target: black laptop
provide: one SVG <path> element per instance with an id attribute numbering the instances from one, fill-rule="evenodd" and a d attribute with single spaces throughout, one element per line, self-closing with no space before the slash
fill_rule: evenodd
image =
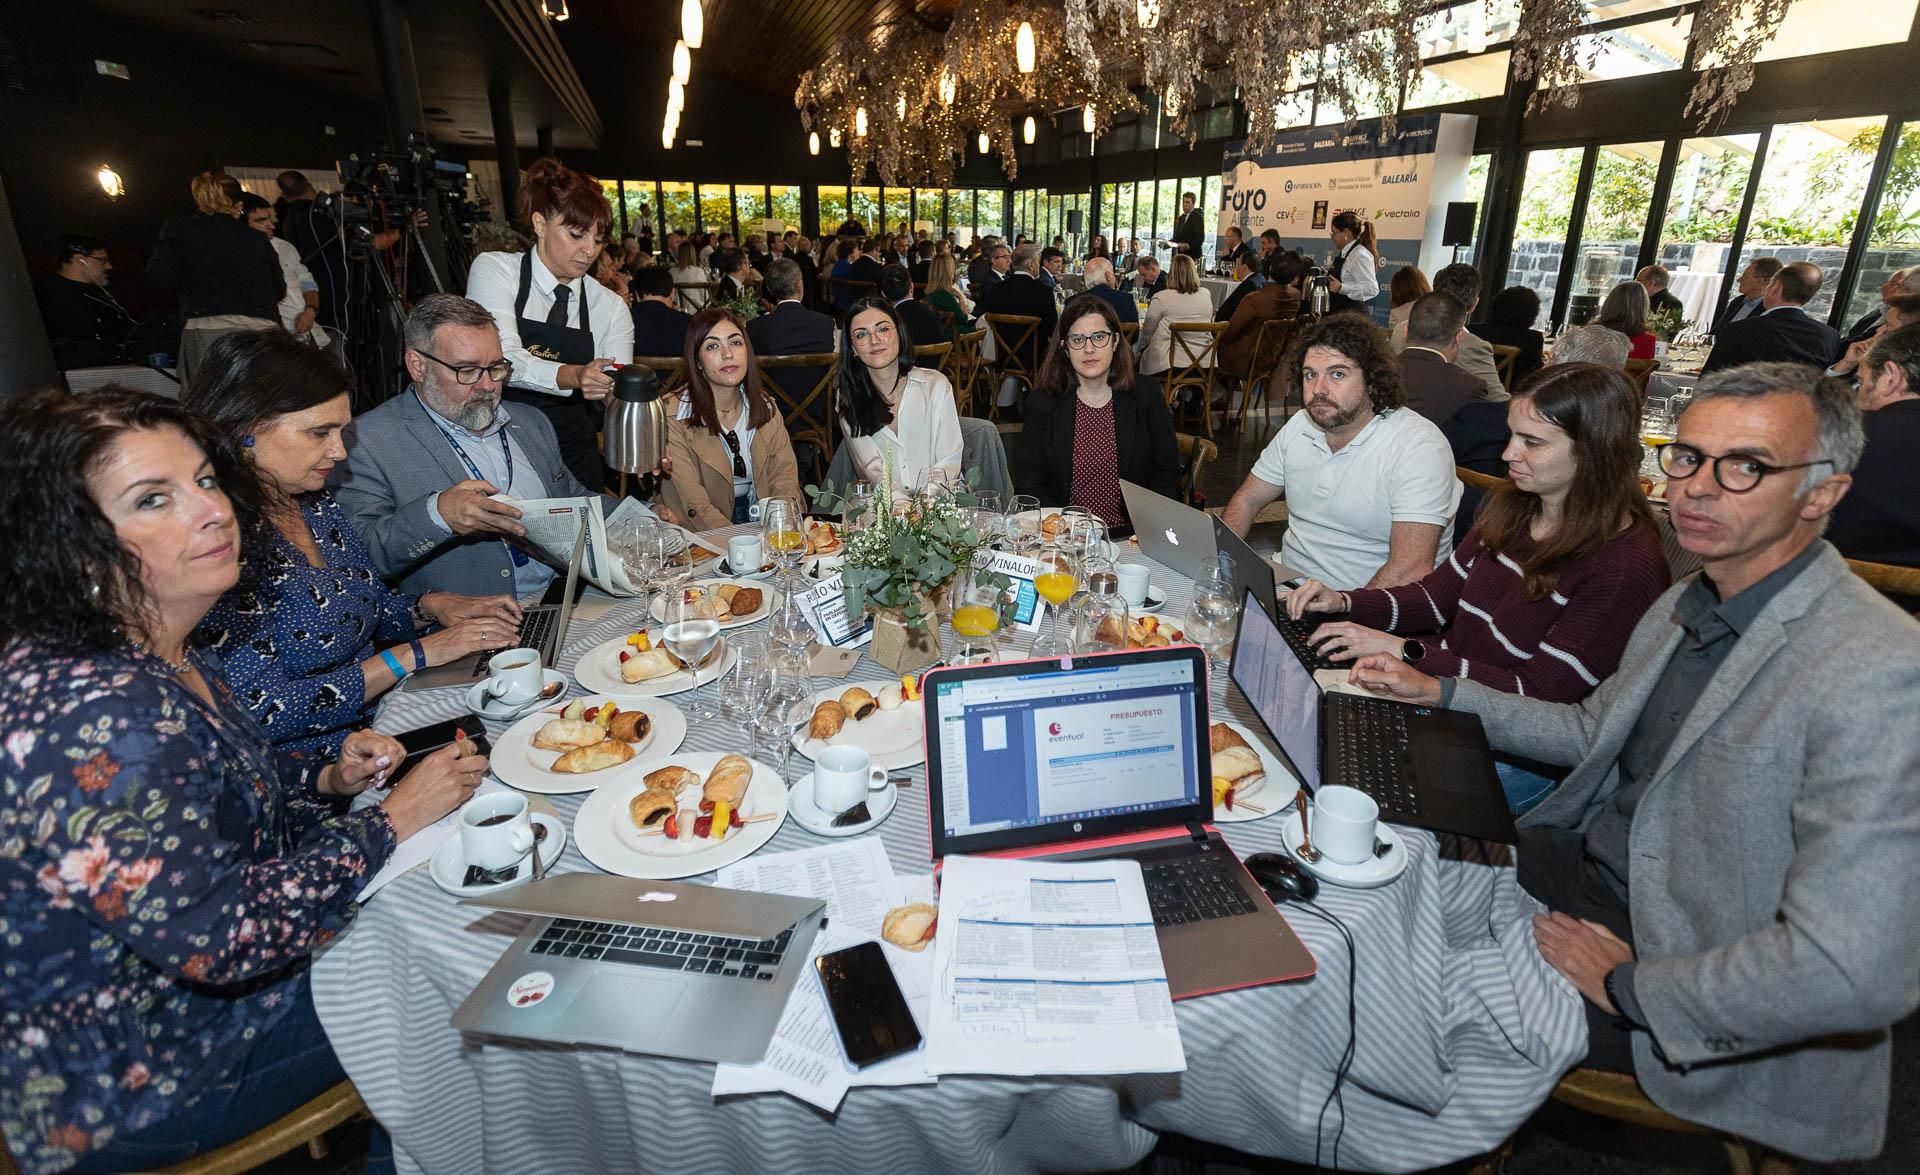
<path id="1" fill-rule="evenodd" d="M 1344 664 L 1330 660 L 1318 653 L 1311 643 L 1312 634 L 1322 624 L 1347 619 L 1347 613 L 1312 613 L 1295 620 L 1286 614 L 1283 596 L 1278 593 L 1278 586 L 1293 588 L 1304 579 L 1282 580 L 1274 566 L 1216 517 L 1214 522 L 1216 551 L 1233 559 L 1236 588 L 1243 595 L 1250 592 L 1272 619 L 1291 649 L 1314 669 L 1345 668 Z"/>
<path id="2" fill-rule="evenodd" d="M 1275 623 L 1250 594 L 1246 597 L 1229 673 L 1309 794 L 1323 784 L 1353 787 L 1377 800 L 1383 820 L 1504 843 L 1516 843 L 1516 832 L 1482 724 L 1476 715 L 1377 697 L 1323 692 L 1313 679 L 1312 667 L 1296 653 Z"/>

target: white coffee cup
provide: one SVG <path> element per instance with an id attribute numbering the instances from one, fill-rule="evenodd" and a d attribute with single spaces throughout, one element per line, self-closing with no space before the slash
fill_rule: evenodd
<path id="1" fill-rule="evenodd" d="M 532 700 L 545 687 L 544 671 L 540 655 L 536 650 L 529 648 L 517 648 L 503 651 L 493 656 L 488 663 L 490 676 L 485 686 L 486 694 L 508 705 L 518 705 Z"/>
<path id="2" fill-rule="evenodd" d="M 536 842 L 529 805 L 525 795 L 503 791 L 472 799 L 461 809 L 459 827 L 462 851 L 466 864 L 489 870 L 500 870 L 515 865 L 533 849 Z"/>
<path id="3" fill-rule="evenodd" d="M 873 766 L 869 751 L 853 746 L 827 747 L 815 760 L 814 782 L 814 797 L 816 805 L 825 812 L 836 815 L 850 809 L 865 799 L 869 793 L 883 790 L 887 782 L 886 770 Z"/>
<path id="4" fill-rule="evenodd" d="M 752 574 L 759 571 L 763 563 L 762 540 L 759 535 L 735 535 L 728 540 L 728 568 L 736 575 Z"/>
<path id="5" fill-rule="evenodd" d="M 1310 834 L 1313 847 L 1327 858 L 1339 863 L 1352 865 L 1367 862 L 1374 854 L 1379 807 L 1373 798 L 1356 789 L 1342 786 L 1327 786 L 1319 789 L 1313 798 Z"/>
<path id="6" fill-rule="evenodd" d="M 1131 608 L 1138 608 L 1145 602 L 1150 580 L 1150 570 L 1146 565 L 1132 562 L 1122 562 L 1116 565 L 1116 572 L 1120 595 Z"/>

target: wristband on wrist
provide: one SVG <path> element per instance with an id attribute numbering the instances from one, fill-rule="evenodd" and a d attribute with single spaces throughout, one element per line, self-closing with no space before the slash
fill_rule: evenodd
<path id="1" fill-rule="evenodd" d="M 382 649 L 378 654 L 397 680 L 401 680 L 408 676 L 408 672 L 391 651 Z"/>
<path id="2" fill-rule="evenodd" d="M 414 672 L 420 671 L 426 667 L 426 662 L 422 643 L 417 637 L 409 638 L 409 642 L 414 660 Z"/>

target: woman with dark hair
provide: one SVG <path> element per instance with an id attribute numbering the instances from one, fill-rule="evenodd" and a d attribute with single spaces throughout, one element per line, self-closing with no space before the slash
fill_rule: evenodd
<path id="1" fill-rule="evenodd" d="M 1416 266 L 1408 265 L 1395 270 L 1389 282 L 1390 308 L 1388 327 L 1390 335 L 1403 338 L 1413 302 L 1433 291 L 1426 275 Z"/>
<path id="2" fill-rule="evenodd" d="M 1033 392 L 1028 398 L 1015 480 L 1019 493 L 1035 495 L 1043 505 L 1076 505 L 1088 507 L 1119 535 L 1132 530 L 1118 483 L 1122 478 L 1178 500 L 1180 461 L 1174 437 L 1174 423 L 1158 381 L 1135 370 L 1134 359 L 1111 304 L 1097 295 L 1081 294 L 1067 303 L 1047 348 Z"/>
<path id="3" fill-rule="evenodd" d="M 1647 325 L 1650 309 L 1649 295 L 1639 282 L 1629 280 L 1618 284 L 1607 294 L 1590 324 L 1606 327 L 1626 336 L 1630 342 L 1629 359 L 1654 359 L 1656 352 L 1656 340 Z"/>
<path id="4" fill-rule="evenodd" d="M 521 254 L 486 253 L 473 258 L 466 295 L 489 310 L 497 324 L 503 356 L 515 369 L 504 399 L 535 406 L 552 422 L 563 461 L 583 486 L 596 492 L 606 485 L 606 470 L 596 442 L 604 411 L 601 403 L 613 389 L 612 376 L 604 369 L 633 360 L 633 325 L 630 311 L 618 294 L 590 276 L 606 244 L 613 213 L 597 179 L 542 158 L 527 168 L 521 183 L 519 218 L 534 231 L 535 246 Z"/>
<path id="5" fill-rule="evenodd" d="M 228 1143 L 282 1116 L 345 1078 L 313 1010 L 306 969 L 311 953 L 345 929 L 362 886 L 400 842 L 460 805 L 482 778 L 488 760 L 454 746 L 427 757 L 379 803 L 344 812 L 345 799 L 389 778 L 405 754 L 396 740 L 367 730 L 345 739 L 337 761 L 276 751 L 221 676 L 218 660 L 188 643 L 203 614 L 237 579 L 240 531 L 224 487 L 245 485 L 246 473 L 215 429 L 172 401 L 112 387 L 92 394 L 23 394 L 0 409 L 0 531 L 15 537 L 0 550 L 11 605 L 0 614 L 0 826 L 10 830 L 0 861 L 0 919 L 9 934 L 0 987 L 0 1124 L 8 1148 L 26 1172 L 151 1170 Z"/>
<path id="6" fill-rule="evenodd" d="M 1357 310 L 1365 313 L 1379 293 L 1377 247 L 1373 224 L 1351 210 L 1338 213 L 1331 219 L 1329 232 L 1335 251 L 1328 268 L 1329 272 L 1330 311 Z"/>
<path id="7" fill-rule="evenodd" d="M 182 400 L 249 459 L 253 483 L 241 494 L 241 579 L 208 612 L 196 641 L 223 657 L 227 679 L 277 747 L 321 756 L 335 753 L 349 733 L 371 720 L 376 699 L 411 672 L 517 643 L 520 606 L 511 596 L 479 597 L 432 591 L 415 600 L 383 583 L 359 534 L 325 486 L 334 466 L 346 456 L 341 434 L 351 415 L 345 373 L 333 359 L 279 331 L 228 335 L 208 350 L 201 377 Z"/>
<path id="8" fill-rule="evenodd" d="M 768 497 L 801 498 L 797 463 L 785 422 L 763 383 L 757 360 L 742 322 L 729 308 L 714 306 L 699 312 L 689 325 L 683 357 L 687 383 L 676 403 L 668 402 L 667 450 L 672 471 L 664 486 L 664 501 L 695 531 L 748 522 L 753 502 Z"/>
<path id="9" fill-rule="evenodd" d="M 1322 624 L 1311 637 L 1323 654 L 1341 662 L 1379 653 L 1402 659 L 1406 672 L 1445 678 L 1470 678 L 1497 689 L 1555 702 L 1578 702 L 1614 671 L 1637 620 L 1668 585 L 1667 562 L 1639 481 L 1638 396 L 1624 373 L 1582 363 L 1550 366 L 1519 386 L 1507 408 L 1512 437 L 1504 454 L 1512 487 L 1490 493 L 1473 527 L 1447 561 L 1422 580 L 1395 588 L 1339 592 L 1311 579 L 1287 596 L 1288 613 L 1349 611 L 1349 620 Z M 1523 811 L 1549 791 L 1554 781 L 1525 764 L 1507 760 L 1499 767 L 1514 811 Z"/>
<path id="10" fill-rule="evenodd" d="M 1534 327 L 1541 304 L 1537 292 L 1525 286 L 1512 286 L 1498 292 L 1488 305 L 1485 322 L 1469 323 L 1468 330 L 1491 344 L 1519 348 L 1511 379 L 1514 386 L 1544 364 L 1544 336 Z"/>
<path id="11" fill-rule="evenodd" d="M 140 279 L 150 287 L 174 291 L 184 323 L 178 363 L 182 384 L 191 384 L 207 348 L 221 335 L 234 331 L 274 329 L 280 320 L 278 306 L 285 288 L 279 261 L 266 237 L 250 230 L 242 220 L 237 181 L 220 173 L 204 172 L 192 179 L 191 190 L 197 214 L 167 219 Z"/>
<path id="12" fill-rule="evenodd" d="M 893 307 L 883 299 L 864 298 L 853 303 L 842 329 L 836 383 L 838 417 L 855 465 L 864 480 L 878 483 L 883 465 L 892 461 L 894 496 L 899 501 L 934 480 L 952 479 L 961 473 L 962 439 L 952 386 L 939 370 L 914 366 L 911 348 L 903 345 L 906 333 Z"/>

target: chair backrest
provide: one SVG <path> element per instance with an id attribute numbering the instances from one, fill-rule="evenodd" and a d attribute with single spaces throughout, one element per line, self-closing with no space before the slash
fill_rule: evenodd
<path id="1" fill-rule="evenodd" d="M 1209 370 L 1213 367 L 1219 338 L 1228 324 L 1215 322 L 1170 323 L 1170 366 L 1167 383 L 1169 388 L 1187 383 L 1206 383 Z"/>
<path id="2" fill-rule="evenodd" d="M 1135 341 L 1140 329 L 1140 324 L 1137 320 L 1132 322 L 1123 322 L 1120 325 L 1121 332 L 1130 346 Z"/>
<path id="3" fill-rule="evenodd" d="M 633 361 L 637 365 L 644 366 L 654 371 L 661 381 L 663 390 L 673 390 L 686 383 L 683 358 L 679 357 L 649 356 L 636 356 Z"/>
<path id="4" fill-rule="evenodd" d="M 935 309 L 941 322 L 944 335 L 949 339 L 954 339 L 956 335 L 957 321 L 956 317 L 952 312 Z"/>
<path id="5" fill-rule="evenodd" d="M 1511 482 L 1507 479 L 1485 474 L 1460 466 L 1456 466 L 1456 476 L 1465 486 L 1479 489 L 1484 492 L 1510 488 Z"/>
<path id="6" fill-rule="evenodd" d="M 830 457 L 834 449 L 833 389 L 838 359 L 837 353 L 760 356 L 758 360 L 763 386 L 781 408 L 790 436 L 795 440 L 811 436 Z M 770 373 L 790 369 L 816 369 L 818 374 L 812 387 L 796 399 Z"/>
<path id="7" fill-rule="evenodd" d="M 877 283 L 844 278 L 830 278 L 836 306 L 842 303 L 850 304 L 864 297 L 877 296 L 879 289 Z"/>
<path id="8" fill-rule="evenodd" d="M 1212 440 L 1187 434 L 1176 432 L 1175 436 L 1177 449 L 1182 459 L 1183 468 L 1179 486 L 1182 501 L 1190 505 L 1195 502 L 1195 492 L 1205 467 L 1217 454 L 1217 447 Z"/>
<path id="9" fill-rule="evenodd" d="M 1027 368 L 1021 349 L 1032 341 L 1042 320 L 1037 316 L 989 313 L 982 318 L 994 337 L 999 362 L 1003 373 L 1033 376 L 1038 372 Z"/>
<path id="10" fill-rule="evenodd" d="M 942 370 L 947 375 L 954 392 L 957 409 L 964 415 L 970 404 L 977 375 L 983 363 L 982 346 L 988 332 L 984 326 L 973 331 L 956 335 Z"/>
<path id="11" fill-rule="evenodd" d="M 1646 394 L 1650 376 L 1657 366 L 1657 359 L 1628 359 L 1625 364 L 1624 370 L 1643 398 Z"/>
<path id="12" fill-rule="evenodd" d="M 1292 342 L 1299 321 L 1297 317 L 1271 318 L 1262 321 L 1256 334 L 1253 361 L 1247 373 L 1249 380 L 1271 379 Z"/>
<path id="13" fill-rule="evenodd" d="M 1518 347 L 1490 343 L 1489 347 L 1494 357 L 1496 371 L 1507 391 L 1511 394 L 1514 372 L 1520 352 Z"/>
<path id="14" fill-rule="evenodd" d="M 1456 511 L 1454 526 L 1456 535 L 1462 535 L 1474 525 L 1479 511 L 1489 493 L 1510 487 L 1511 483 L 1506 479 L 1481 473 L 1465 467 L 1456 465 L 1456 478 L 1463 483 L 1463 492 Z"/>
<path id="15" fill-rule="evenodd" d="M 939 369 L 944 369 L 947 357 L 952 351 L 954 344 L 950 342 L 939 342 L 941 343 L 916 345 L 913 349 L 913 356 L 916 366 L 929 366 Z M 934 359 L 940 362 L 929 364 L 924 361 Z"/>
<path id="16" fill-rule="evenodd" d="M 1920 598 L 1920 568 L 1847 559 L 1847 563 L 1853 573 L 1881 592 L 1893 595 Z"/>
<path id="17" fill-rule="evenodd" d="M 706 307 L 717 294 L 719 287 L 718 282 L 684 282 L 676 281 L 674 284 L 678 301 L 682 310 L 688 313 L 696 313 Z"/>

